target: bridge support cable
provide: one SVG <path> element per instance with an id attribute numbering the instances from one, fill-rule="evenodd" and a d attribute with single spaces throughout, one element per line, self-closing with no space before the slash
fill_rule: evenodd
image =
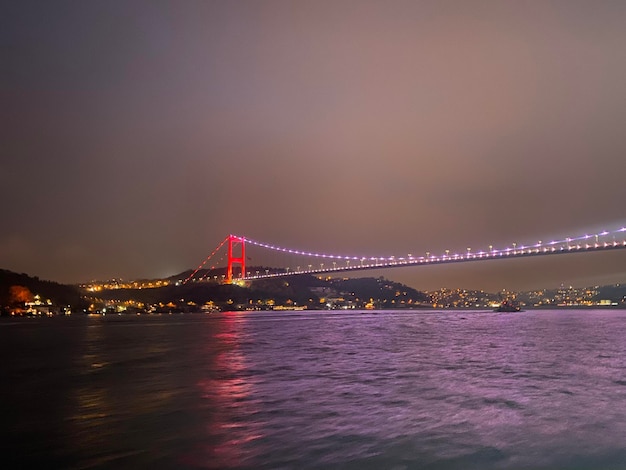
<path id="1" fill-rule="evenodd" d="M 229 237 L 227 237 L 223 239 L 223 240 L 203 262 L 183 281 L 183 284 L 185 284 L 191 280 L 206 264 L 222 247 L 229 239 Z"/>
<path id="2" fill-rule="evenodd" d="M 225 260 L 225 256 L 228 254 L 223 252 L 219 259 L 213 261 L 209 267 L 205 268 L 205 274 L 200 277 L 197 281 L 209 281 L 212 274 L 215 281 L 218 281 L 218 276 L 215 272 L 217 267 L 221 265 Z M 225 273 L 224 276 L 225 278 Z"/>

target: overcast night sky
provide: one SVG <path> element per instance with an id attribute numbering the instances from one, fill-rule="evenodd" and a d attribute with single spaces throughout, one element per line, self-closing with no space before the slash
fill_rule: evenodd
<path id="1" fill-rule="evenodd" d="M 359 256 L 419 254 L 524 243 L 618 228 L 626 224 L 626 1 L 203 1 L 3 1 L 0 7 L 0 125 L 1 267 L 66 283 L 120 277 L 125 279 L 168 276 L 196 266 L 230 232 L 294 248 Z M 494 290 L 626 282 L 626 251 L 371 272 L 422 289 L 456 287 Z"/>

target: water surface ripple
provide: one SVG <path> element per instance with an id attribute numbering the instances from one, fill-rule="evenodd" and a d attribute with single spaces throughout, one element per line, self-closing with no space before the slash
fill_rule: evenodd
<path id="1" fill-rule="evenodd" d="M 69 468 L 284 469 L 319 468 L 360 469 L 626 469 L 626 311 L 558 310 L 503 314 L 488 312 L 262 312 L 149 316 L 120 316 L 0 320 L 0 351 L 3 359 L 0 404 L 3 418 L 0 439 L 6 446 L 9 467 Z"/>

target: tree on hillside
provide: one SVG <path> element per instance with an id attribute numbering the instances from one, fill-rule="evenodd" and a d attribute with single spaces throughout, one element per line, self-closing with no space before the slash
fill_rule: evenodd
<path id="1" fill-rule="evenodd" d="M 33 299 L 33 295 L 30 290 L 26 287 L 18 285 L 12 285 L 9 290 L 9 302 L 10 306 L 19 307 L 24 307 L 26 302 L 31 302 Z"/>

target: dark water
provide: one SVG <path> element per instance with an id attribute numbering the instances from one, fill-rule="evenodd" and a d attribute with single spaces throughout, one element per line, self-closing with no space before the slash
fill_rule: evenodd
<path id="1" fill-rule="evenodd" d="M 230 468 L 533 469 L 626 469 L 626 311 L 532 311 L 519 314 L 480 312 L 429 312 L 331 313 L 325 312 L 196 314 L 192 315 L 79 317 L 0 320 L 1 385 L 0 400 L 3 468 L 137 468 L 226 469 Z"/>

